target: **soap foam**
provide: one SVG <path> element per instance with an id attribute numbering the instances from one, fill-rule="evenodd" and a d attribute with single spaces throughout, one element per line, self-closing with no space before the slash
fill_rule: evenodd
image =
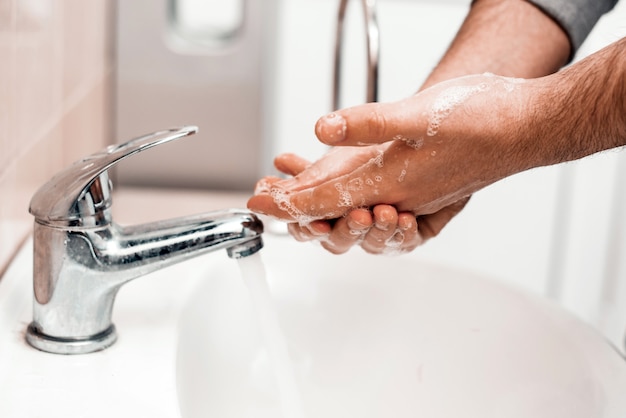
<path id="1" fill-rule="evenodd" d="M 340 207 L 349 207 L 353 206 L 353 202 L 351 194 L 346 190 L 344 190 L 343 186 L 341 183 L 337 183 L 336 182 L 335 187 L 339 193 L 339 201 L 337 206 Z"/>
<path id="2" fill-rule="evenodd" d="M 468 86 L 453 86 L 443 91 L 435 100 L 430 111 L 427 132 L 427 136 L 436 136 L 441 124 L 456 108 L 478 92 L 484 91 L 489 88 L 485 82 L 478 85 Z"/>
<path id="3" fill-rule="evenodd" d="M 374 157 L 368 162 L 371 164 L 373 164 L 380 168 L 382 168 L 384 164 L 383 158 L 384 152 L 383 150 L 378 150 L 377 153 L 376 157 Z"/>
<path id="4" fill-rule="evenodd" d="M 391 236 L 385 241 L 385 245 L 389 248 L 397 248 L 401 246 L 404 240 L 404 232 L 402 231 L 398 228 L 397 227 L 392 236 Z"/>
<path id="5" fill-rule="evenodd" d="M 407 158 L 404 162 L 404 168 L 402 169 L 400 174 L 397 180 L 399 182 L 403 182 L 407 173 L 408 168 L 409 164 L 409 160 Z"/>
<path id="6" fill-rule="evenodd" d="M 271 192 L 271 184 L 267 179 L 263 178 L 257 182 L 254 192 L 255 195 L 268 194 L 272 193 Z"/>
<path id="7" fill-rule="evenodd" d="M 487 78 L 489 82 L 482 82 L 477 85 L 461 86 L 453 86 L 441 92 L 432 105 L 429 116 L 429 122 L 427 132 L 427 136 L 436 136 L 442 122 L 458 107 L 475 94 L 490 90 L 493 86 L 501 87 L 507 92 L 513 92 L 518 86 L 526 81 L 525 79 L 498 76 L 491 73 L 484 73 L 483 76 Z"/>
<path id="8" fill-rule="evenodd" d="M 394 232 L 390 237 L 385 240 L 385 246 L 382 251 L 382 253 L 389 256 L 402 254 L 406 252 L 402 249 L 402 245 L 404 241 L 405 236 L 403 231 L 397 228 Z"/>
<path id="9" fill-rule="evenodd" d="M 346 186 L 346 189 L 352 191 L 359 191 L 363 189 L 363 180 L 360 178 L 356 178 L 349 181 Z"/>
<path id="10" fill-rule="evenodd" d="M 424 137 L 419 137 L 421 138 L 405 138 L 404 141 L 406 145 L 414 149 L 419 149 L 423 146 L 424 142 Z"/>
<path id="11" fill-rule="evenodd" d="M 310 216 L 305 214 L 297 208 L 291 203 L 291 197 L 288 192 L 275 187 L 270 189 L 270 195 L 273 199 L 278 208 L 286 212 L 297 222 L 302 226 L 307 225 L 315 219 Z"/>
<path id="12" fill-rule="evenodd" d="M 502 76 L 498 76 L 492 73 L 483 73 L 483 76 L 497 79 L 496 80 L 495 83 L 503 86 L 506 91 L 510 92 L 517 88 L 521 84 L 525 83 L 526 80 L 522 78 L 506 77 Z"/>

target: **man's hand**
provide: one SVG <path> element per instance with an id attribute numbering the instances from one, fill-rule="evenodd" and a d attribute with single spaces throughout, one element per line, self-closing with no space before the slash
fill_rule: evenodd
<path id="1" fill-rule="evenodd" d="M 399 214 L 393 206 L 387 205 L 377 205 L 371 210 L 364 208 L 356 208 L 340 218 L 333 220 L 316 220 L 303 225 L 293 222 L 288 225 L 289 232 L 297 241 L 319 241 L 324 248 L 335 254 L 340 254 L 345 252 L 355 245 L 360 245 L 365 251 L 375 254 L 397 254 L 411 251 L 426 240 L 418 231 L 417 220 L 412 213 L 405 212 Z M 285 154 L 277 157 L 274 162 L 277 169 L 285 174 L 296 176 L 309 168 L 308 172 L 319 172 L 319 165 L 315 170 L 311 169 L 312 165 L 306 160 L 293 154 Z M 363 151 L 362 155 L 372 152 L 377 153 L 378 149 L 369 150 L 363 149 L 335 148 L 333 152 L 335 158 L 344 152 L 349 159 L 357 151 Z M 299 178 L 301 188 L 305 179 Z M 265 179 L 265 184 L 267 187 L 269 179 Z M 325 170 L 326 177 L 331 173 Z"/>
<path id="2" fill-rule="evenodd" d="M 313 221 L 338 219 L 332 230 L 335 235 L 329 248 L 335 252 L 342 252 L 363 237 L 362 246 L 372 252 L 383 252 L 408 231 L 407 249 L 411 249 L 439 232 L 448 221 L 463 207 L 471 193 L 519 168 L 507 166 L 503 157 L 510 150 L 504 138 L 509 137 L 507 130 L 520 113 L 517 100 L 523 81 L 488 75 L 465 77 L 442 83 L 400 102 L 385 104 L 367 104 L 333 113 L 319 120 L 315 130 L 321 142 L 337 146 L 313 165 L 291 154 L 278 157 L 276 164 L 280 170 L 296 176 L 286 180 L 267 178 L 260 181 L 257 193 L 249 202 L 250 209 L 300 224 L 290 228 L 292 234 L 302 240 L 331 236 L 330 225 Z M 384 205 L 374 211 L 373 221 L 369 221 L 361 208 L 369 208 Z"/>

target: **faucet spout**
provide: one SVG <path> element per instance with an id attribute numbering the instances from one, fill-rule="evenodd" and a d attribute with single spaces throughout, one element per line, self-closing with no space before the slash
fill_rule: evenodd
<path id="1" fill-rule="evenodd" d="M 94 261 L 92 268 L 112 273 L 114 285 L 120 285 L 129 280 L 206 253 L 226 249 L 229 256 L 238 258 L 253 254 L 262 248 L 262 240 L 263 224 L 256 216 L 246 210 L 225 210 L 134 226 L 120 226 L 113 224 L 111 228 L 105 228 L 94 231 L 91 237 Z"/>
<path id="2" fill-rule="evenodd" d="M 225 249 L 231 258 L 241 258 L 255 253 L 262 248 L 263 224 L 255 215 L 245 210 L 226 210 L 133 226 L 121 226 L 112 221 L 110 184 L 107 169 L 118 161 L 136 152 L 195 132 L 194 126 L 158 132 L 109 149 L 81 160 L 55 176 L 36 193 L 31 202 L 30 212 L 35 216 L 33 233 L 34 251 L 33 285 L 34 289 L 33 320 L 27 329 L 26 339 L 34 347 L 44 351 L 63 354 L 79 354 L 101 350 L 116 342 L 116 332 L 112 320 L 114 301 L 119 288 L 129 281 L 174 264 L 214 251 Z"/>

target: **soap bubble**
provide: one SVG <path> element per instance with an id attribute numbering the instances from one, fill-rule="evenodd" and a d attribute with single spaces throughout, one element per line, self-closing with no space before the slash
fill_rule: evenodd
<path id="1" fill-rule="evenodd" d="M 335 187 L 339 193 L 339 198 L 338 207 L 351 207 L 353 204 L 352 196 L 351 195 L 348 191 L 344 190 L 342 185 L 341 183 L 337 183 L 336 182 Z"/>
<path id="2" fill-rule="evenodd" d="M 307 225 L 312 222 L 314 218 L 310 216 L 303 213 L 291 203 L 291 197 L 288 192 L 275 187 L 271 189 L 270 194 L 278 208 L 286 212 L 297 222 L 302 226 Z"/>
<path id="3" fill-rule="evenodd" d="M 346 189 L 349 190 L 354 191 L 358 191 L 363 189 L 363 180 L 360 178 L 356 178 L 351 180 L 347 183 Z"/>
<path id="4" fill-rule="evenodd" d="M 408 146 L 414 149 L 419 149 L 423 146 L 424 142 L 424 139 L 425 138 L 421 137 L 416 139 L 414 138 L 405 138 L 404 143 Z"/>
<path id="5" fill-rule="evenodd" d="M 371 164 L 373 164 L 380 168 L 384 167 L 383 166 L 383 156 L 384 152 L 382 150 L 378 150 L 377 153 L 376 157 L 374 157 L 368 162 Z"/>
<path id="6" fill-rule="evenodd" d="M 465 102 L 465 101 L 478 92 L 485 91 L 489 86 L 485 83 L 484 88 L 482 85 L 476 86 L 454 86 L 447 89 L 440 93 L 433 103 L 430 111 L 427 132 L 427 136 L 436 136 L 441 124 L 457 107 Z"/>

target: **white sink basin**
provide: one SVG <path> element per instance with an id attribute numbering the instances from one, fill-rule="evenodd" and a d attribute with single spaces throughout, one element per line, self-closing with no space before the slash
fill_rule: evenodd
<path id="1" fill-rule="evenodd" d="M 536 296 L 460 272 L 418 262 L 410 257 L 370 257 L 358 251 L 337 257 L 290 239 L 269 236 L 262 253 L 279 322 L 287 343 L 304 414 L 308 418 L 354 417 L 503 418 L 623 418 L 626 414 L 626 362 L 599 334 L 554 305 Z M 206 271 L 212 277 L 199 285 L 182 314 L 179 329 L 177 384 L 180 407 L 184 418 L 206 417 L 281 417 L 279 392 L 248 292 L 235 262 L 222 258 Z"/>
<path id="2" fill-rule="evenodd" d="M 262 251 L 280 324 L 286 339 L 293 369 L 306 418 L 422 417 L 427 418 L 622 418 L 626 417 L 626 362 L 599 334 L 553 305 L 530 295 L 481 278 L 420 262 L 412 255 L 394 258 L 372 257 L 357 251 L 335 257 L 308 244 L 298 244 L 288 237 L 267 236 Z M 122 286 L 113 313 L 120 340 L 107 350 L 87 355 L 66 356 L 43 353 L 25 344 L 23 332 L 32 318 L 32 249 L 29 241 L 0 280 L 0 418 L 132 417 L 175 418 L 281 417 L 273 371 L 258 328 L 257 314 L 251 310 L 250 294 L 242 282 L 236 262 L 220 251 L 160 271 Z M 242 206 L 246 197 L 231 198 L 212 194 L 185 196 L 134 190 L 115 204 L 128 223 L 144 222 L 189 213 L 189 208 L 204 210 Z M 171 213 L 158 213 L 155 208 L 167 209 Z"/>

